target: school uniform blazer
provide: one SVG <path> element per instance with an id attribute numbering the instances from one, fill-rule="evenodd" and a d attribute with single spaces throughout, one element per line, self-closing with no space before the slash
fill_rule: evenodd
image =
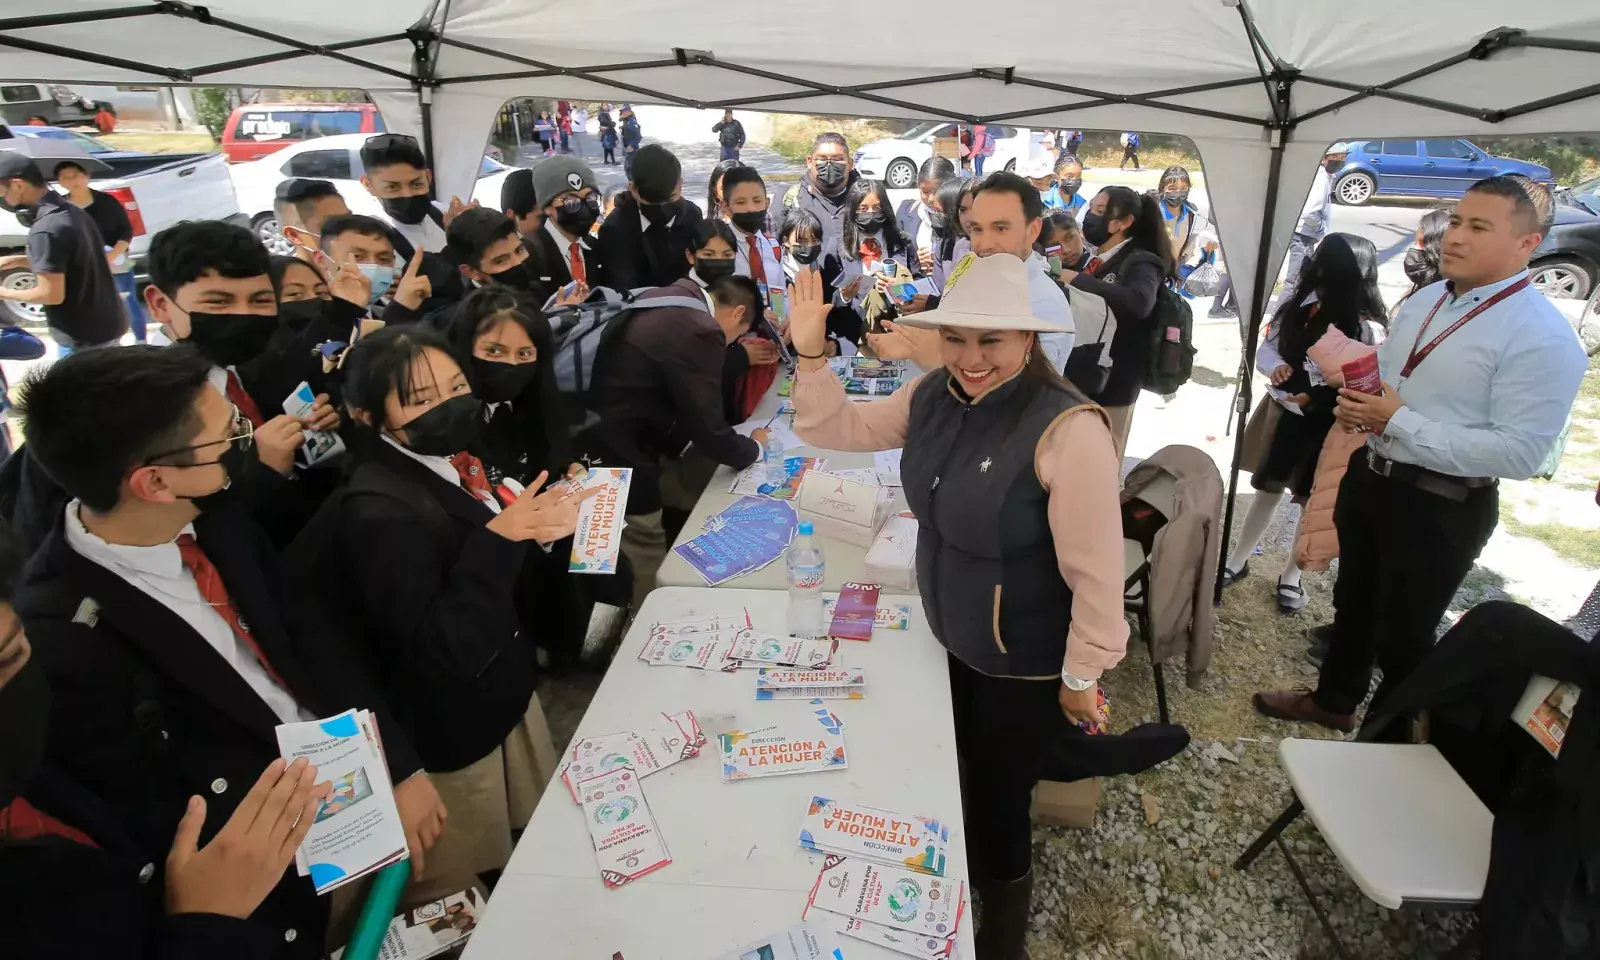
<path id="1" fill-rule="evenodd" d="M 395 705 L 428 770 L 454 771 L 483 758 L 499 746 L 526 713 L 536 682 L 532 641 L 523 635 L 515 603 L 515 585 L 530 546 L 505 539 L 485 528 L 493 513 L 472 495 L 381 440 L 367 451 L 339 505 L 336 541 L 348 602 L 361 627 L 363 646 L 390 702 Z M 434 523 L 414 504 L 364 489 L 361 471 L 385 470 L 433 501 L 449 523 Z"/>
<path id="2" fill-rule="evenodd" d="M 536 248 L 537 261 L 530 260 L 530 269 L 535 270 L 537 281 L 555 291 L 573 279 L 571 274 L 568 249 L 559 246 L 546 227 L 542 226 L 527 244 Z M 588 281 L 592 287 L 603 273 L 597 238 L 584 236 L 579 238 L 580 249 L 583 255 Z"/>
<path id="3" fill-rule="evenodd" d="M 590 286 L 605 286 L 619 290 L 668 285 L 687 276 L 691 267 L 685 255 L 692 246 L 692 228 L 704 218 L 697 205 L 687 201 L 678 202 L 674 219 L 666 231 L 666 242 L 655 244 L 648 254 L 640 212 L 636 204 L 624 198 L 602 225 L 597 240 L 602 265 L 598 284 L 592 276 Z"/>
<path id="4" fill-rule="evenodd" d="M 204 795 L 208 809 L 200 844 L 209 843 L 269 763 L 280 756 L 274 732 L 280 718 L 183 618 L 103 566 L 77 553 L 67 542 L 61 517 L 29 565 L 14 604 L 53 691 L 46 762 L 112 806 L 131 838 L 137 855 L 153 866 L 148 884 L 164 889 L 164 861 L 190 795 Z M 227 507 L 204 513 L 193 523 L 198 542 L 218 569 L 239 612 L 265 656 L 302 708 L 319 718 L 360 707 L 377 713 L 392 780 L 398 784 L 422 768 L 418 755 L 372 681 L 318 610 L 287 588 L 280 563 L 261 530 L 238 510 Z M 310 880 L 289 871 L 249 919 L 272 935 L 275 958 L 320 958 L 327 919 L 326 899 L 317 897 Z"/>

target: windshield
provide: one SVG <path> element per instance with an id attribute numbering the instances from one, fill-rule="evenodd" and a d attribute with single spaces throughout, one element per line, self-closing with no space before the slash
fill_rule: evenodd
<path id="1" fill-rule="evenodd" d="M 895 139 L 912 140 L 918 139 L 942 127 L 949 126 L 947 121 L 930 121 L 918 125 Z"/>
<path id="2" fill-rule="evenodd" d="M 480 170 L 480 177 L 488 176 L 497 172 L 510 169 L 509 167 L 485 155 Z"/>
<path id="3" fill-rule="evenodd" d="M 36 128 L 30 130 L 24 127 L 12 127 L 13 131 L 32 138 L 69 142 L 78 146 L 89 154 L 114 153 L 116 149 L 91 137 L 62 129 Z"/>
<path id="4" fill-rule="evenodd" d="M 1600 215 L 1600 178 L 1596 178 L 1571 187 L 1568 191 L 1572 201 L 1594 214 Z"/>

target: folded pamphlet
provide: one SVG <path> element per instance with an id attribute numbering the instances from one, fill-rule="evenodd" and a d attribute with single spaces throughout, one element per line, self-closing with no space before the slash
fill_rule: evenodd
<path id="1" fill-rule="evenodd" d="M 739 661 L 741 666 L 758 667 L 764 664 L 770 665 L 812 668 L 825 667 L 831 663 L 836 653 L 837 643 L 830 637 L 794 637 L 756 633 L 747 630 L 737 639 L 727 657 Z"/>
<path id="2" fill-rule="evenodd" d="M 817 709 L 810 717 L 800 720 L 789 720 L 749 731 L 736 730 L 718 734 L 724 782 L 809 772 L 846 769 L 848 765 L 842 722 L 828 709 Z"/>
<path id="3" fill-rule="evenodd" d="M 705 532 L 673 548 L 674 552 L 699 573 L 708 585 L 714 586 L 762 568 L 781 557 L 793 536 L 796 522 L 793 507 L 788 503 L 757 496 L 745 496 L 705 521 Z"/>
<path id="4" fill-rule="evenodd" d="M 858 919 L 819 913 L 818 917 L 828 916 L 835 921 L 834 927 L 837 932 L 845 936 L 881 946 L 899 953 L 924 960 L 952 960 L 956 955 L 956 937 L 943 938 L 929 935 L 921 935 Z"/>
<path id="5" fill-rule="evenodd" d="M 352 709 L 328 719 L 277 725 L 275 732 L 281 755 L 290 762 L 302 757 L 318 767 L 318 780 L 332 782 L 333 792 L 320 803 L 311 828 L 297 853 L 297 863 L 308 873 L 318 894 L 323 894 L 409 857 L 406 838 L 377 736 L 375 722 L 368 711 Z"/>
<path id="6" fill-rule="evenodd" d="M 577 489 L 584 490 L 599 487 L 600 491 L 581 502 L 569 562 L 569 572 L 593 574 L 614 574 L 616 570 L 632 469 L 615 467 L 592 467 L 578 480 Z"/>
<path id="7" fill-rule="evenodd" d="M 812 890 L 803 918 L 823 920 L 812 913 L 813 908 L 842 917 L 856 919 L 918 934 L 944 938 L 955 937 L 964 913 L 964 883 L 900 869 L 888 868 L 869 861 L 828 854 Z"/>
<path id="8" fill-rule="evenodd" d="M 307 467 L 335 457 L 346 449 L 340 436 L 334 432 L 309 431 L 304 431 L 304 441 L 301 448 L 302 457 Z M 316 395 L 308 383 L 302 382 L 283 403 L 285 413 L 297 419 L 308 419 L 315 404 Z"/>
<path id="9" fill-rule="evenodd" d="M 817 670 L 806 670 L 787 668 L 761 668 L 757 674 L 756 700 L 805 699 L 865 699 L 865 672 L 858 668 L 840 668 Z"/>
<path id="10" fill-rule="evenodd" d="M 580 782 L 578 789 L 604 883 L 609 888 L 615 889 L 668 865 L 672 862 L 640 787 L 639 775 L 631 769 L 621 769 Z"/>
<path id="11" fill-rule="evenodd" d="M 459 946 L 474 930 L 485 903 L 476 890 L 469 889 L 406 911 L 393 918 L 378 950 L 378 956 L 386 960 L 423 960 L 443 954 Z M 331 953 L 330 960 L 342 960 L 346 948 L 338 948 Z"/>
<path id="12" fill-rule="evenodd" d="M 666 716 L 644 730 L 584 738 L 576 741 L 571 749 L 568 761 L 561 770 L 561 776 L 575 802 L 579 802 L 578 783 L 623 768 L 632 768 L 642 777 L 686 759 L 697 756 L 704 739 L 691 712 Z"/>
<path id="13" fill-rule="evenodd" d="M 874 807 L 814 795 L 803 819 L 799 835 L 800 845 L 807 850 L 870 860 L 894 867 L 937 876 L 945 874 L 950 829 L 935 819 L 919 815 L 906 815 Z"/>
<path id="14" fill-rule="evenodd" d="M 834 931 L 825 927 L 803 922 L 786 930 L 756 940 L 728 953 L 720 955 L 712 960 L 845 960 Z"/>
<path id="15" fill-rule="evenodd" d="M 825 465 L 825 459 L 803 456 L 785 457 L 785 482 L 776 487 L 767 483 L 766 464 L 762 461 L 758 461 L 738 474 L 729 489 L 730 493 L 742 496 L 759 495 L 780 500 L 792 500 L 805 474 L 812 470 L 821 470 Z"/>

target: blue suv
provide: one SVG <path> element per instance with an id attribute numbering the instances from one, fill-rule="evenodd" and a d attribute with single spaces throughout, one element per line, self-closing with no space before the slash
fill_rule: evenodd
<path id="1" fill-rule="evenodd" d="M 1388 139 L 1351 142 L 1345 165 L 1333 177 L 1333 197 L 1339 204 L 1364 205 L 1377 196 L 1414 196 L 1458 200 L 1472 183 L 1488 177 L 1504 174 L 1520 174 L 1554 187 L 1551 172 L 1544 166 L 1514 159 L 1490 156 L 1471 142 L 1459 139 L 1432 138 L 1428 139 Z"/>

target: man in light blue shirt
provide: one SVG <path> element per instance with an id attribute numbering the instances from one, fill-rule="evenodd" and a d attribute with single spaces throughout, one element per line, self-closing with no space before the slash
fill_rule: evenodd
<path id="1" fill-rule="evenodd" d="M 1429 652 L 1441 617 L 1496 526 L 1498 479 L 1527 479 L 1539 471 L 1563 428 L 1587 366 L 1586 356 L 1567 320 L 1530 284 L 1526 265 L 1550 223 L 1553 205 L 1547 189 L 1529 180 L 1496 176 L 1473 185 L 1454 210 L 1443 244 L 1441 270 L 1446 280 L 1413 294 L 1398 313 L 1378 354 L 1381 394 L 1343 389 L 1338 402 L 1336 429 L 1366 431 L 1367 443 L 1353 456 L 1340 487 L 1334 519 L 1340 546 L 1340 570 L 1334 593 L 1335 621 L 1317 692 L 1271 691 L 1255 695 L 1257 711 L 1275 718 L 1308 721 L 1348 732 L 1368 688 L 1374 662 L 1384 671 L 1375 703 L 1395 688 Z"/>

